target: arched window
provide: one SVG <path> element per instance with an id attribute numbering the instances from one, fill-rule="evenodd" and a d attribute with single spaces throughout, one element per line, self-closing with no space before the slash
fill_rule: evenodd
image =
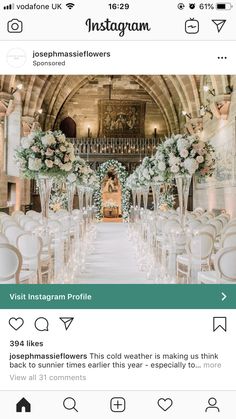
<path id="1" fill-rule="evenodd" d="M 74 120 L 70 117 L 67 117 L 61 121 L 60 126 L 60 130 L 64 133 L 67 138 L 76 138 L 76 124 Z"/>

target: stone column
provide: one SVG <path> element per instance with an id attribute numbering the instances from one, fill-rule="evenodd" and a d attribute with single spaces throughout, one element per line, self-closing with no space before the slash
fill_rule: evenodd
<path id="1" fill-rule="evenodd" d="M 12 104 L 12 100 L 13 98 L 11 94 L 4 92 L 0 92 L 0 208 L 7 208 L 8 192 L 8 188 L 6 170 L 7 151 L 6 148 L 6 125 L 7 117 L 13 109 Z"/>

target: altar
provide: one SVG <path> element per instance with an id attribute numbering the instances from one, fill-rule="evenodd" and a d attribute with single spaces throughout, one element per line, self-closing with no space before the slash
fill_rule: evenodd
<path id="1" fill-rule="evenodd" d="M 104 180 L 102 187 L 102 197 L 103 217 L 106 218 L 117 218 L 122 214 L 121 201 L 121 186 L 116 174 L 115 174 L 111 171 L 109 171 Z"/>

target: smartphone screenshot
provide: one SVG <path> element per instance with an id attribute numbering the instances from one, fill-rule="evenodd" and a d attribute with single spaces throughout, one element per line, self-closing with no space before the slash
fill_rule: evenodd
<path id="1" fill-rule="evenodd" d="M 2 0 L 0 7 L 0 322 L 1 335 L 0 356 L 0 412 L 3 419 L 82 418 L 155 419 L 159 418 L 192 419 L 214 418 L 235 419 L 236 261 L 236 44 L 235 28 L 236 7 L 233 1 L 224 2 L 131 0 L 120 2 L 81 0 Z"/>

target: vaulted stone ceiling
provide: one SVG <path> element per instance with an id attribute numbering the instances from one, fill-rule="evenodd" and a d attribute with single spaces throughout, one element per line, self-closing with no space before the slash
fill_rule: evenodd
<path id="1" fill-rule="evenodd" d="M 216 76 L 167 75 L 163 76 L 155 75 L 136 75 L 134 76 L 118 76 L 127 83 L 127 77 L 145 91 L 157 106 L 162 121 L 163 133 L 179 132 L 184 123 L 183 110 L 189 113 L 194 117 L 197 117 L 199 113 L 199 108 L 203 98 L 203 85 L 207 76 L 207 80 L 215 90 L 217 95 L 225 92 L 225 88 L 229 83 L 229 76 Z M 76 76 L 72 75 L 67 76 L 59 75 L 48 76 L 44 75 L 43 76 L 0 76 L 0 90 L 4 92 L 9 92 L 19 83 L 23 83 L 24 87 L 22 91 L 22 112 L 23 116 L 33 116 L 38 109 L 44 109 L 40 121 L 44 129 L 50 129 L 55 126 L 59 115 L 62 113 L 64 108 L 82 88 L 92 81 L 102 77 L 106 78 L 109 76 L 81 75 Z"/>

